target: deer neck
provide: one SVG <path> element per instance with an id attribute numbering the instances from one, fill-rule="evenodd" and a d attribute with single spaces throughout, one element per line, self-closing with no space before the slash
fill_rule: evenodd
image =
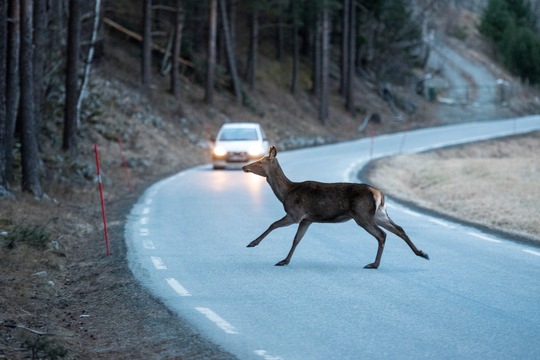
<path id="1" fill-rule="evenodd" d="M 267 176 L 267 181 L 272 189 L 277 198 L 283 203 L 286 194 L 290 188 L 293 184 L 285 175 L 280 165 L 276 159 L 276 166 L 273 170 L 271 175 Z"/>

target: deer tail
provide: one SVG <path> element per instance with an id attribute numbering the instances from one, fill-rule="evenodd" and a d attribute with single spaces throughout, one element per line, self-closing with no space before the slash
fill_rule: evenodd
<path id="1" fill-rule="evenodd" d="M 373 187 L 369 187 L 369 189 L 373 196 L 373 199 L 375 203 L 375 213 L 376 213 L 381 210 L 384 212 L 385 210 L 385 197 L 382 191 L 379 190 Z"/>

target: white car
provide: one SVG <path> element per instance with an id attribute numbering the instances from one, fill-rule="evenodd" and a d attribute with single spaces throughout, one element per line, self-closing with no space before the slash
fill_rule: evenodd
<path id="1" fill-rule="evenodd" d="M 222 126 L 217 135 L 212 153 L 213 169 L 222 169 L 230 165 L 243 165 L 264 156 L 268 153 L 269 144 L 263 129 L 258 123 L 227 123 Z"/>

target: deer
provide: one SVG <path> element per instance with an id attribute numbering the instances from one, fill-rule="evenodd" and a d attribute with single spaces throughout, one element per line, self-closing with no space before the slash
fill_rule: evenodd
<path id="1" fill-rule="evenodd" d="M 286 177 L 277 159 L 277 150 L 275 146 L 271 146 L 267 155 L 259 160 L 241 167 L 244 172 L 251 173 L 264 177 L 267 181 L 275 195 L 283 205 L 286 215 L 273 223 L 259 236 L 246 247 L 255 247 L 271 232 L 276 229 L 294 224 L 299 224 L 290 250 L 286 258 L 278 262 L 274 266 L 284 266 L 289 264 L 297 246 L 312 223 L 339 223 L 348 221 L 352 219 L 378 241 L 378 247 L 375 261 L 365 266 L 366 269 L 375 269 L 379 267 L 386 240 L 386 234 L 381 227 L 393 233 L 405 241 L 412 251 L 419 257 L 429 260 L 428 254 L 417 248 L 402 228 L 391 220 L 387 213 L 385 206 L 385 196 L 381 191 L 367 184 L 341 182 L 333 183 L 328 183 L 313 181 L 293 182 Z"/>

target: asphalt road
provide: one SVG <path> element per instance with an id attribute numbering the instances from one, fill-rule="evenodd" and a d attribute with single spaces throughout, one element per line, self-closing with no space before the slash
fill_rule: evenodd
<path id="1" fill-rule="evenodd" d="M 185 171 L 152 185 L 133 208 L 126 227 L 129 264 L 137 279 L 174 312 L 191 323 L 194 328 L 241 359 L 539 359 L 540 353 L 540 249 L 517 243 L 475 229 L 421 214 L 391 203 L 387 210 L 395 222 L 403 226 L 415 244 L 430 255 L 431 262 L 415 256 L 401 239 L 389 233 L 379 270 L 367 270 L 362 267 L 374 260 L 377 246 L 376 240 L 352 222 L 341 224 L 313 224 L 298 247 L 289 267 L 274 267 L 274 263 L 286 257 L 297 226 L 275 230 L 254 249 L 245 246 L 285 213 L 263 178 L 237 171 L 214 171 L 207 165 Z M 401 133 L 328 146 L 278 153 L 278 159 L 290 180 L 355 181 L 358 172 L 370 158 L 422 150 L 540 129 L 540 116 L 522 119 L 465 124 Z"/>

